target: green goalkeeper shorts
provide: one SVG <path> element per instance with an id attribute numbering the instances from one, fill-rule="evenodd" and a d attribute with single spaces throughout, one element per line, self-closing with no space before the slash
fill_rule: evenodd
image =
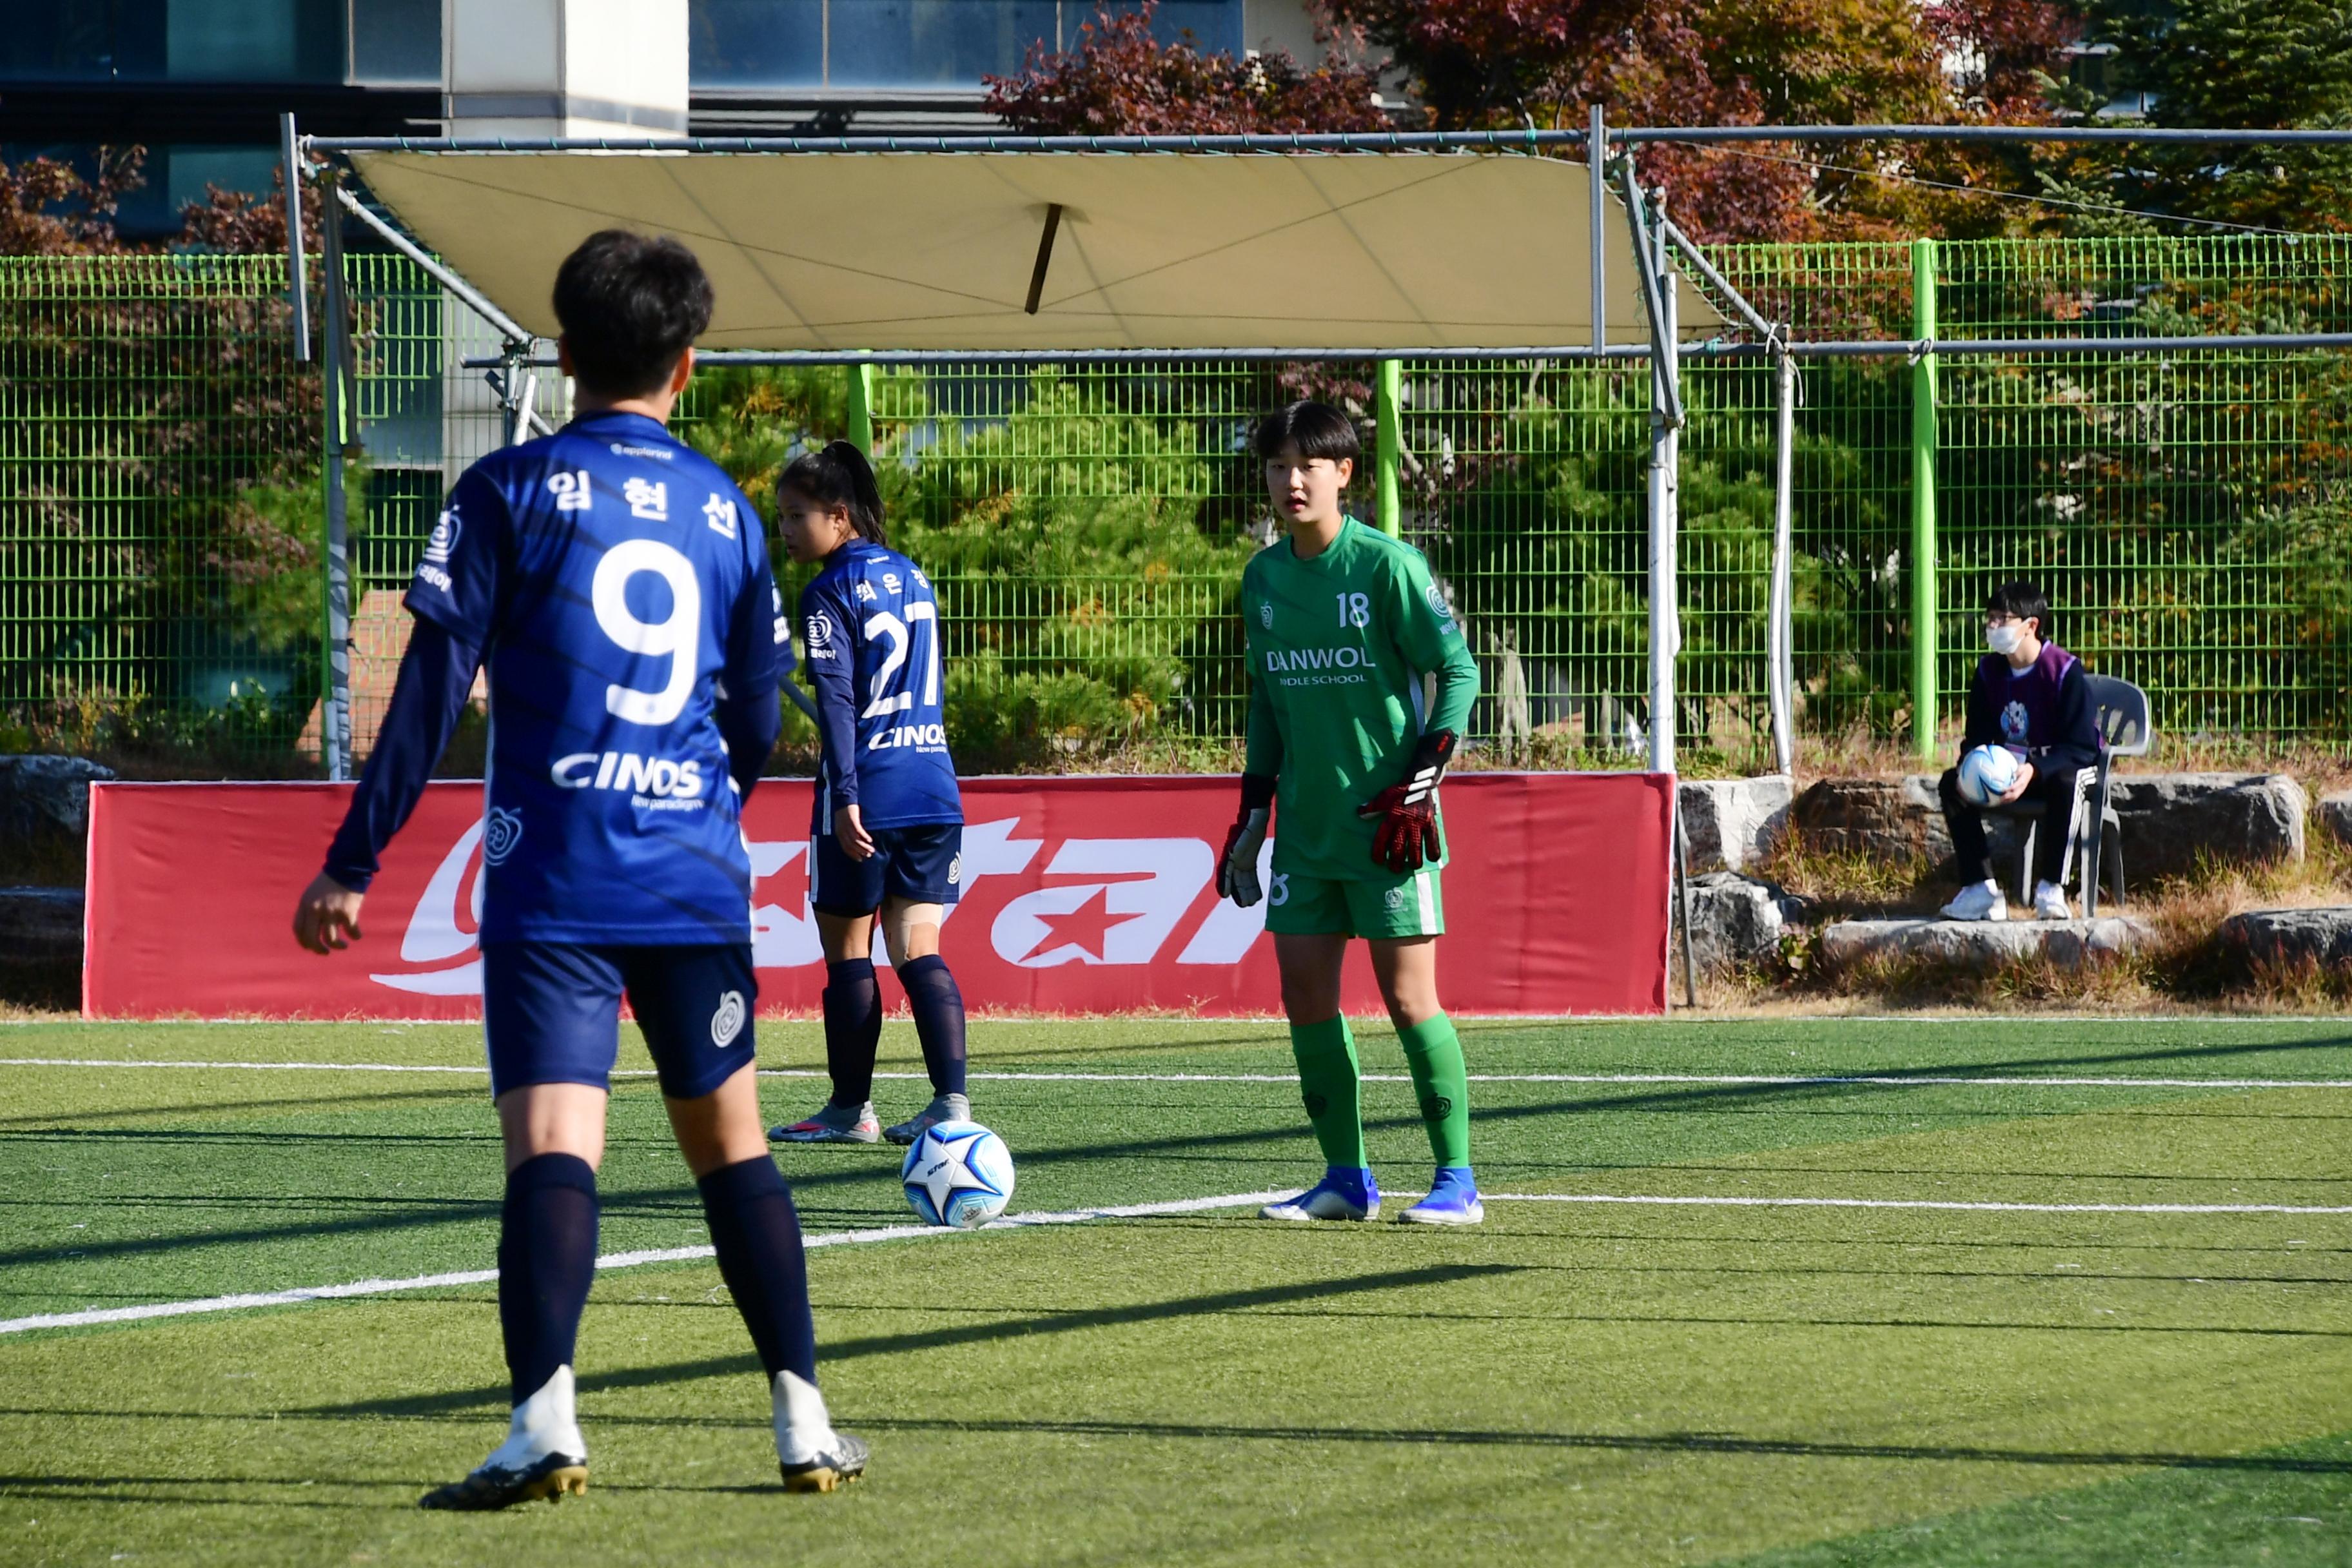
<path id="1" fill-rule="evenodd" d="M 1266 930 L 1278 934 L 1332 934 L 1379 939 L 1443 935 L 1444 919 L 1440 868 L 1428 864 L 1411 873 L 1397 877 L 1377 870 L 1370 879 L 1329 879 L 1275 871 L 1267 893 Z"/>

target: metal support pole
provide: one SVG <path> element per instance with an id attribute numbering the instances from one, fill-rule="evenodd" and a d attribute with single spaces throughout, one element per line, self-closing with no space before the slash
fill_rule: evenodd
<path id="1" fill-rule="evenodd" d="M 295 116 L 290 111 L 280 116 L 281 160 L 289 264 L 289 291 L 295 360 L 306 363 L 310 358 L 310 335 L 308 310 L 305 242 L 302 223 L 302 163 Z"/>
<path id="2" fill-rule="evenodd" d="M 1673 816 L 1674 840 L 1672 847 L 1674 856 L 1673 877 L 1685 975 L 1685 1006 L 1696 1007 L 1695 943 L 1692 927 L 1692 910 L 1686 836 L 1684 816 L 1679 805 L 1679 781 L 1675 782 Z"/>
<path id="3" fill-rule="evenodd" d="M 1647 296 L 1655 303 L 1652 330 L 1663 351 L 1653 362 L 1653 438 L 1649 489 L 1650 513 L 1651 771 L 1670 775 L 1673 919 L 1679 931 L 1684 962 L 1685 1005 L 1696 1005 L 1695 958 L 1686 844 L 1676 766 L 1675 663 L 1680 648 L 1677 563 L 1679 433 L 1684 413 L 1678 394 L 1678 290 L 1661 191 L 1652 195 L 1655 229 L 1649 253 L 1640 258 L 1654 282 Z"/>
<path id="4" fill-rule="evenodd" d="M 847 366 L 847 439 L 871 460 L 874 447 L 873 418 L 874 365 L 860 362 Z"/>
<path id="5" fill-rule="evenodd" d="M 350 437 L 349 392 L 345 378 L 348 344 L 341 226 L 334 201 L 322 204 L 323 328 L 321 348 L 325 488 L 326 647 L 327 685 L 322 711 L 321 745 L 328 780 L 340 783 L 352 779 L 353 762 L 351 685 L 351 596 L 348 504 L 344 468 L 345 447 Z"/>
<path id="6" fill-rule="evenodd" d="M 1912 528 L 1913 731 L 1916 753 L 1922 762 L 1935 761 L 1937 740 L 1937 627 L 1938 607 L 1937 513 L 1938 426 L 1937 358 L 1932 353 L 1915 357 L 1912 377 Z M 1933 341 L 1937 331 L 1937 242 L 1922 237 L 1912 245 L 1915 341 Z"/>
<path id="7" fill-rule="evenodd" d="M 1604 107 L 1596 101 L 1590 109 L 1587 147 L 1592 331 L 1592 348 L 1597 354 L 1606 349 L 1608 335 L 1608 311 L 1605 281 L 1605 170 L 1608 136 Z"/>
<path id="8" fill-rule="evenodd" d="M 1401 537 L 1401 487 L 1402 445 L 1401 431 L 1402 362 L 1386 358 L 1378 363 L 1376 405 L 1376 522 L 1381 532 L 1393 539 Z"/>
<path id="9" fill-rule="evenodd" d="M 1795 753 L 1793 725 L 1792 546 L 1794 412 L 1798 392 L 1794 358 L 1783 353 L 1776 358 L 1776 464 L 1773 540 L 1768 615 L 1768 677 L 1775 758 L 1779 773 L 1792 775 Z"/>
<path id="10" fill-rule="evenodd" d="M 1643 260 L 1654 270 L 1649 296 L 1656 300 L 1658 315 L 1652 327 L 1664 352 L 1654 362 L 1651 456 L 1647 480 L 1649 521 L 1649 620 L 1651 675 L 1649 757 L 1651 772 L 1672 773 L 1676 770 L 1675 662 L 1680 645 L 1677 573 L 1679 407 L 1676 344 L 1676 282 L 1666 241 L 1660 232 Z"/>

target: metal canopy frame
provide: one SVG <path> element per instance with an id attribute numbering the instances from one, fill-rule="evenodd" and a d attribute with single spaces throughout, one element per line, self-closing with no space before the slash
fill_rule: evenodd
<path id="1" fill-rule="evenodd" d="M 1539 155 L 1551 149 L 1581 151 L 1591 172 L 1591 342 L 1492 349 L 1440 349 L 1397 343 L 1355 349 L 930 351 L 715 351 L 698 357 L 706 365 L 931 365 L 983 358 L 1019 365 L 1395 360 L 1402 352 L 1430 362 L 1650 360 L 1653 444 L 1647 474 L 1650 599 L 1650 768 L 1672 775 L 1675 767 L 1675 657 L 1681 641 L 1675 591 L 1682 357 L 1768 357 L 1775 367 L 1775 512 L 1768 614 L 1768 677 L 1775 759 L 1783 773 L 1793 770 L 1792 459 L 1799 358 L 1902 358 L 1931 367 L 1938 356 L 2001 357 L 2026 353 L 2101 356 L 2227 349 L 2352 349 L 2352 333 L 1801 342 L 1762 316 L 1664 216 L 1664 191 L 1641 191 L 1629 157 L 1619 167 L 1649 331 L 1646 343 L 1610 343 L 1603 291 L 1602 184 L 1612 154 L 1651 144 L 1849 143 L 1885 141 L 1969 144 L 2352 145 L 2352 130 L 2267 131 L 2068 126 L 1852 125 L 1609 128 L 1597 103 L 1586 129 L 1227 135 L 1045 136 L 1010 135 L 620 138 L 308 137 L 285 115 L 280 137 L 289 194 L 300 178 L 324 177 L 339 211 L 349 212 L 488 321 L 505 340 L 500 356 L 462 363 L 485 372 L 508 412 L 510 440 L 526 440 L 536 423 L 528 390 L 554 361 L 535 338 L 459 275 L 352 196 L 329 163 L 314 174 L 310 161 L 372 151 L 480 156 L 563 152 L 737 156 L 846 153 L 1347 154 L 1441 152 Z M 330 223 L 323 293 L 328 323 L 328 562 L 331 637 L 348 637 L 348 537 L 340 428 L 349 399 L 338 395 L 347 328 L 336 223 Z M 1758 341 L 1676 342 L 1677 250 Z M 350 776 L 348 648 L 329 650 L 330 778 Z M 310 342 L 298 203 L 289 202 L 289 275 L 296 357 L 307 359 Z M 1684 937 L 1685 999 L 1696 1001 L 1690 960 L 1686 873 L 1677 790 L 1674 814 L 1675 915 Z"/>

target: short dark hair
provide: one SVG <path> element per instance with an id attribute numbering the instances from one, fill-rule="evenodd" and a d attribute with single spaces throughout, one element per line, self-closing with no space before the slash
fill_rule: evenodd
<path id="1" fill-rule="evenodd" d="M 578 386 L 593 395 L 610 398 L 635 396 L 658 390 L 683 353 L 708 327 L 715 302 L 710 283 L 694 253 L 677 240 L 614 228 L 593 233 L 563 260 L 554 283 L 552 300 Z"/>
<path id="2" fill-rule="evenodd" d="M 786 489 L 824 507 L 838 505 L 846 509 L 856 535 L 874 544 L 887 546 L 883 509 L 877 479 L 864 453 L 851 442 L 836 439 L 819 450 L 803 454 L 782 470 L 776 483 L 780 500 Z"/>
<path id="3" fill-rule="evenodd" d="M 1987 613 L 2003 613 L 2020 620 L 2033 619 L 2037 622 L 2037 637 L 2047 641 L 2052 634 L 2050 607 L 2042 590 L 2035 584 L 2023 580 L 2012 580 L 1993 589 L 1986 603 Z"/>
<path id="4" fill-rule="evenodd" d="M 1294 445 L 1304 458 L 1358 461 L 1360 458 L 1361 445 L 1353 423 L 1340 411 L 1319 401 L 1303 400 L 1287 405 L 1265 416 L 1257 426 L 1254 447 L 1261 458 L 1274 458 L 1286 445 Z"/>

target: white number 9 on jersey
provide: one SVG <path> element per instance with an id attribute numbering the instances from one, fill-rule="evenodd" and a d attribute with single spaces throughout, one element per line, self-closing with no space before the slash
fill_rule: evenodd
<path id="1" fill-rule="evenodd" d="M 668 724 L 681 713 L 697 680 L 701 615 L 699 584 L 689 560 L 677 549 L 661 542 L 640 539 L 622 542 L 609 550 L 598 563 L 592 584 L 592 603 L 598 626 L 619 647 L 635 654 L 672 658 L 666 684 L 656 692 L 611 683 L 606 689 L 607 711 L 627 722 L 654 726 Z M 641 620 L 627 608 L 626 591 L 630 580 L 643 572 L 661 576 L 671 592 L 669 615 L 658 623 Z"/>

